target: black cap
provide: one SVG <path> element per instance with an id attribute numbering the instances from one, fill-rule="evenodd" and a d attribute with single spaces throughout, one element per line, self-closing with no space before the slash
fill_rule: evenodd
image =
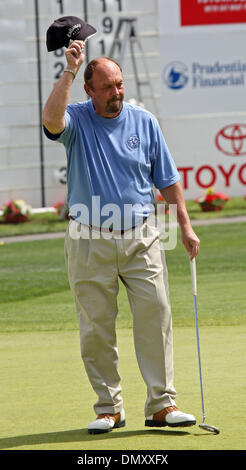
<path id="1" fill-rule="evenodd" d="M 46 39 L 46 43 L 48 51 L 53 51 L 63 47 L 68 47 L 70 43 L 70 40 L 82 40 L 84 41 L 95 34 L 97 31 L 94 27 L 85 22 L 79 18 L 74 16 L 66 16 L 58 19 L 53 22 L 47 31 Z"/>

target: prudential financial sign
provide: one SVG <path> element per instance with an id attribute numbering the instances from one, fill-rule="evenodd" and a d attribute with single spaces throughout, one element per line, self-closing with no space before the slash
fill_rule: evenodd
<path id="1" fill-rule="evenodd" d="M 240 87 L 245 85 L 246 63 L 240 60 L 224 63 L 219 61 L 209 64 L 207 63 L 193 62 L 189 65 L 179 61 L 174 61 L 170 62 L 164 67 L 162 76 L 164 84 L 170 89 L 175 91 L 183 89 L 189 84 L 194 89 L 203 88 Z"/>

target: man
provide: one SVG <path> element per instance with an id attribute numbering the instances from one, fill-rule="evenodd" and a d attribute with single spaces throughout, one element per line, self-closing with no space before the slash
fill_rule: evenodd
<path id="1" fill-rule="evenodd" d="M 75 300 L 80 324 L 81 352 L 87 374 L 98 399 L 94 407 L 97 417 L 88 427 L 89 433 L 103 433 L 125 425 L 125 415 L 121 393 L 115 326 L 117 311 L 118 277 L 125 283 L 132 312 L 135 348 L 139 366 L 147 387 L 147 398 L 145 408 L 145 426 L 189 426 L 196 423 L 194 416 L 180 411 L 175 402 L 176 393 L 173 383 L 172 322 L 168 294 L 168 283 L 164 254 L 160 247 L 158 228 L 150 225 L 148 235 L 146 231 L 147 223 L 151 216 L 151 204 L 153 200 L 153 184 L 160 190 L 167 203 L 177 205 L 177 216 L 181 229 L 183 243 L 191 259 L 197 256 L 200 242 L 193 230 L 187 212 L 177 170 L 166 145 L 157 121 L 152 114 L 140 108 L 124 102 L 124 85 L 120 65 L 108 58 L 100 58 L 90 62 L 84 72 L 85 83 L 84 88 L 91 99 L 86 102 L 68 105 L 72 83 L 85 58 L 84 52 L 85 42 L 75 40 L 66 51 L 67 67 L 48 99 L 43 112 L 43 123 L 47 137 L 65 144 L 68 162 L 67 168 L 68 202 L 71 216 L 65 242 L 66 259 L 69 281 Z M 111 227 L 105 223 L 106 209 L 110 205 L 121 209 L 119 218 Z M 98 196 L 104 208 L 96 224 L 93 212 Z M 135 212 L 130 214 L 124 209 L 135 206 Z M 88 214 L 83 210 L 88 207 Z"/>

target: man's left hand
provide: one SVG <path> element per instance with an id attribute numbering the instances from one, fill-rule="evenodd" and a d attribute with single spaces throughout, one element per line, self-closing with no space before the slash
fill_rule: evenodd
<path id="1" fill-rule="evenodd" d="M 192 227 L 187 228 L 189 229 L 183 228 L 182 231 L 182 242 L 187 251 L 189 255 L 191 260 L 197 256 L 198 254 L 200 244 L 200 240 L 199 239 L 193 230 Z"/>

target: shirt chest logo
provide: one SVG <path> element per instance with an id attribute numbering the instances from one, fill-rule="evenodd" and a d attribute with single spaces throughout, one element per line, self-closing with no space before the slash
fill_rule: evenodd
<path id="1" fill-rule="evenodd" d="M 127 144 L 127 147 L 131 150 L 138 148 L 140 144 L 140 140 L 138 136 L 137 135 L 133 135 L 129 137 L 126 144 Z"/>

